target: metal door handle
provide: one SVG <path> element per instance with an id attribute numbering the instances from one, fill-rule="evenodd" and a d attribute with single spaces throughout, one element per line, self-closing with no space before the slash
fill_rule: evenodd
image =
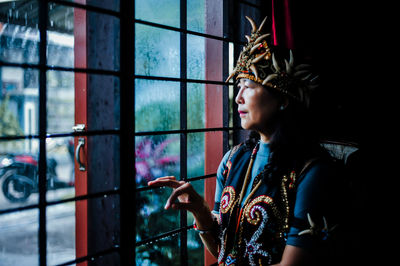
<path id="1" fill-rule="evenodd" d="M 85 139 L 83 138 L 79 138 L 78 141 L 78 145 L 76 149 L 75 156 L 76 160 L 79 165 L 79 170 L 81 171 L 85 171 L 86 169 L 85 165 L 81 162 L 80 157 L 80 151 L 83 146 L 84 148 L 85 143 Z"/>

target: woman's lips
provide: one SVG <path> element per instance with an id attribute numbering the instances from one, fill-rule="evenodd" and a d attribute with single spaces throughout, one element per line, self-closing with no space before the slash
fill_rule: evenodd
<path id="1" fill-rule="evenodd" d="M 247 112 L 239 110 L 238 112 L 239 112 L 240 117 L 244 117 L 247 113 Z"/>

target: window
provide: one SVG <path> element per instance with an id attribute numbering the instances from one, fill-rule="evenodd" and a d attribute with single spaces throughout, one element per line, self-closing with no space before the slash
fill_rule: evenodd
<path id="1" fill-rule="evenodd" d="M 92 263 L 99 265 L 166 265 L 209 264 L 215 261 L 204 249 L 198 236 L 192 229 L 193 218 L 186 212 L 164 211 L 163 206 L 170 192 L 169 188 L 147 188 L 147 181 L 165 175 L 172 175 L 191 182 L 212 206 L 216 172 L 219 162 L 238 132 L 232 113 L 233 87 L 222 82 L 233 62 L 233 56 L 243 42 L 226 36 L 237 36 L 226 30 L 226 22 L 231 15 L 246 7 L 254 9 L 255 4 L 246 1 L 180 0 L 93 1 L 89 0 L 61 1 L 20 0 L 0 2 L 0 75 L 2 84 L 0 94 L 0 185 L 0 261 L 12 265 L 88 265 Z"/>
<path id="2" fill-rule="evenodd" d="M 2 87 L 0 98 L 1 112 L 0 146 L 1 166 L 0 227 L 2 231 L 0 261 L 7 265 L 51 265 L 70 264 L 86 265 L 92 259 L 104 264 L 119 260 L 118 246 L 119 242 L 119 173 L 117 168 L 119 152 L 119 60 L 119 36 L 120 20 L 118 10 L 112 7 L 114 1 L 102 6 L 86 5 L 84 1 L 46 1 L 27 0 L 23 1 L 1 1 L 0 6 L 0 68 Z M 87 170 L 81 171 L 74 157 L 76 149 L 82 139 L 86 142 L 79 154 L 81 159 Z M 86 124 L 85 132 L 73 132 L 71 128 L 77 124 Z M 112 41 L 99 40 L 107 37 Z M 97 27 L 103 31 L 92 31 Z M 105 162 L 101 164 L 100 155 Z"/>
<path id="3" fill-rule="evenodd" d="M 223 119 L 223 99 L 228 100 L 228 89 L 222 81 L 224 68 L 228 58 L 223 59 L 223 52 L 228 42 L 223 37 L 223 1 L 137 1 L 135 9 L 136 20 L 135 31 L 135 129 L 136 162 L 137 208 L 136 233 L 137 237 L 136 250 L 136 263 L 140 264 L 175 265 L 191 263 L 198 265 L 204 264 L 204 248 L 198 235 L 192 229 L 193 217 L 185 212 L 165 211 L 163 207 L 172 190 L 167 188 L 151 189 L 146 186 L 147 182 L 161 176 L 173 175 L 180 179 L 190 181 L 199 193 L 212 199 L 212 186 L 205 189 L 207 182 L 213 181 L 218 163 L 223 154 L 223 135 L 228 136 L 228 124 Z"/>

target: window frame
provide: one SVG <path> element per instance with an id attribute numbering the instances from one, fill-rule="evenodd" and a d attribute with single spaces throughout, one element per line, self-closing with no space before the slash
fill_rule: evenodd
<path id="1" fill-rule="evenodd" d="M 175 235 L 180 234 L 181 250 L 180 255 L 181 265 L 188 265 L 187 244 L 187 232 L 194 227 L 186 224 L 186 211 L 181 211 L 180 228 L 176 229 L 142 241 L 136 241 L 136 219 L 131 215 L 133 206 L 129 202 L 135 202 L 136 193 L 153 189 L 148 187 L 136 188 L 135 179 L 135 167 L 131 162 L 135 155 L 135 137 L 171 134 L 180 134 L 181 146 L 181 154 L 180 169 L 183 180 L 188 181 L 205 180 L 205 191 L 212 191 L 207 197 L 211 208 L 213 200 L 212 193 L 215 189 L 215 181 L 216 173 L 195 177 L 187 178 L 187 134 L 202 132 L 221 132 L 223 137 L 219 140 L 220 150 L 224 154 L 229 148 L 229 139 L 239 131 L 240 127 L 234 122 L 234 127 L 229 127 L 229 94 L 230 86 L 234 83 L 226 83 L 220 80 L 205 80 L 188 79 L 186 70 L 187 36 L 189 34 L 223 42 L 223 52 L 221 65 L 222 69 L 222 76 L 228 76 L 228 64 L 229 58 L 228 47 L 229 43 L 235 43 L 235 51 L 242 44 L 235 35 L 233 38 L 228 37 L 228 22 L 233 8 L 234 14 L 238 11 L 240 3 L 250 6 L 254 5 L 245 1 L 234 1 L 222 0 L 222 10 L 215 10 L 223 13 L 222 25 L 223 37 L 214 35 L 187 30 L 187 1 L 180 1 L 180 27 L 178 28 L 156 23 L 135 19 L 135 1 L 120 1 L 120 11 L 114 11 L 103 8 L 87 5 L 85 0 L 77 0 L 73 2 L 57 0 L 38 1 L 39 9 L 39 25 L 40 35 L 38 64 L 4 62 L 0 61 L 0 66 L 6 66 L 35 69 L 39 70 L 39 133 L 33 135 L 11 136 L 0 136 L 0 141 L 7 141 L 29 139 L 39 139 L 39 200 L 38 204 L 0 210 L 0 215 L 31 209 L 39 209 L 39 266 L 47 265 L 47 245 L 46 212 L 47 207 L 69 202 L 80 202 L 112 195 L 120 195 L 120 245 L 92 254 L 80 255 L 73 260 L 59 265 L 69 265 L 73 264 L 86 265 L 88 261 L 115 252 L 119 252 L 121 265 L 135 265 L 135 247 Z M 121 173 L 129 173 L 120 177 L 120 189 L 88 194 L 83 193 L 76 193 L 75 197 L 61 200 L 51 201 L 46 201 L 46 173 L 47 167 L 46 138 L 103 136 L 103 135 L 114 135 L 120 137 L 120 165 Z M 102 130 L 47 134 L 47 100 L 46 73 L 53 70 L 85 74 L 98 74 L 114 76 L 120 78 L 121 100 L 120 105 L 120 129 Z M 120 19 L 120 70 L 116 71 L 87 68 L 85 64 L 76 64 L 73 68 L 53 66 L 48 65 L 46 53 L 49 3 L 53 3 L 88 11 L 109 15 Z M 135 132 L 135 116 L 134 109 L 135 97 L 134 88 L 136 79 L 176 81 L 181 83 L 180 103 L 181 117 L 179 130 Z M 131 51 L 135 44 L 135 24 L 140 24 L 180 32 L 180 78 L 151 76 L 135 75 L 135 53 Z M 222 116 L 222 127 L 187 129 L 187 83 L 198 83 L 222 86 L 222 109 L 218 114 Z M 205 264 L 213 260 L 211 256 L 205 255 Z M 208 155 L 207 160 L 216 160 L 215 156 Z"/>

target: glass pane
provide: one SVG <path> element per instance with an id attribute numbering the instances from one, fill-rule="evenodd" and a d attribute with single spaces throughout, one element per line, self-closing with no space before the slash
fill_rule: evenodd
<path id="1" fill-rule="evenodd" d="M 86 142 L 84 148 L 80 153 L 82 157 L 82 161 L 87 168 L 88 174 L 88 194 L 114 190 L 119 188 L 120 173 L 119 168 L 119 159 L 120 153 L 119 136 L 105 135 L 103 136 L 90 136 L 86 137 Z M 64 138 L 48 138 L 46 142 L 47 146 L 47 167 L 48 171 L 47 182 L 47 192 L 46 196 L 48 201 L 54 201 L 67 198 L 71 198 L 75 196 L 75 156 L 74 141 L 78 142 L 78 136 L 75 141 L 73 137 L 68 137 Z M 90 156 L 86 157 L 87 151 L 90 151 Z"/>
<path id="2" fill-rule="evenodd" d="M 205 133 L 192 133 L 188 134 L 187 139 L 187 174 L 188 178 L 202 176 L 204 175 L 204 157 L 205 151 L 204 153 L 205 145 L 204 147 Z"/>
<path id="3" fill-rule="evenodd" d="M 198 36 L 188 34 L 187 37 L 187 75 L 189 79 L 196 79 L 205 80 L 205 46 L 206 38 Z"/>
<path id="4" fill-rule="evenodd" d="M 38 1 L 21 0 L 23 1 L 1 1 L 0 6 L 0 60 L 15 63 L 28 63 L 37 64 L 39 61 L 39 41 L 38 18 Z"/>
<path id="5" fill-rule="evenodd" d="M 220 85 L 206 84 L 205 87 L 205 94 L 204 92 L 206 105 L 205 116 L 205 128 L 218 128 L 223 127 L 223 92 L 224 88 Z"/>
<path id="6" fill-rule="evenodd" d="M 189 133 L 187 139 L 187 164 L 188 178 L 192 178 L 216 173 L 220 162 L 222 159 L 223 155 L 219 149 L 215 149 L 216 145 L 221 145 L 223 131 L 211 131 L 211 132 Z M 206 154 L 209 156 L 208 162 Z"/>
<path id="7" fill-rule="evenodd" d="M 74 137 L 69 137 L 67 138 L 49 138 L 46 140 L 47 156 L 47 192 L 46 196 L 48 201 L 53 201 L 67 198 L 71 198 L 75 196 L 74 179 L 75 179 L 74 172 Z"/>
<path id="8" fill-rule="evenodd" d="M 187 83 L 187 125 L 188 129 L 197 129 L 204 128 L 205 126 L 205 85 L 198 83 Z"/>
<path id="9" fill-rule="evenodd" d="M 39 213 L 37 209 L 23 211 L 0 215 L 0 261 L 1 265 L 31 265 L 33 266 L 38 265 L 39 260 L 38 247 Z"/>
<path id="10" fill-rule="evenodd" d="M 113 16 L 87 11 L 83 9 L 74 8 L 53 3 L 49 5 L 48 37 L 47 57 L 48 65 L 64 67 L 85 66 L 89 68 L 108 70 L 119 70 L 119 30 L 120 28 L 119 19 Z M 73 61 L 78 48 L 80 51 L 85 50 L 88 58 L 78 57 Z M 76 40 L 73 32 L 77 32 L 81 39 Z"/>
<path id="11" fill-rule="evenodd" d="M 68 203 L 57 205 L 47 207 L 46 216 L 47 242 L 47 265 L 57 265 L 69 261 L 76 259 L 75 250 L 75 202 L 68 202 Z"/>
<path id="12" fill-rule="evenodd" d="M 238 110 L 233 108 L 233 106 L 235 99 L 236 95 L 234 93 L 234 89 L 232 85 L 228 86 L 228 93 L 229 101 L 228 99 L 229 105 L 228 109 L 229 111 L 229 127 L 233 127 L 233 116 L 238 116 Z"/>
<path id="13" fill-rule="evenodd" d="M 87 109 L 87 115 L 90 122 L 90 130 L 99 130 L 118 129 L 120 125 L 120 93 L 119 78 L 107 75 L 83 74 L 74 74 L 73 72 L 53 71 L 47 71 L 47 133 L 64 133 L 71 132 L 72 128 L 75 124 L 75 81 L 80 82 L 78 79 L 85 79 L 88 88 Z"/>
<path id="14" fill-rule="evenodd" d="M 203 197 L 204 197 L 204 179 L 200 179 L 202 180 L 190 181 L 193 187 L 196 191 L 198 193 Z M 188 211 L 187 214 L 187 225 L 192 225 L 194 220 L 194 218 L 191 212 Z M 210 206 L 210 210 L 211 209 L 213 206 Z"/>
<path id="15" fill-rule="evenodd" d="M 140 75 L 151 76 L 180 77 L 180 33 L 172 31 L 139 24 L 135 24 L 135 74 Z M 157 6 L 159 6 L 161 2 L 157 1 Z"/>
<path id="16" fill-rule="evenodd" d="M 179 211 L 171 209 L 167 210 L 163 209 L 173 189 L 163 187 L 165 188 L 156 188 L 150 191 L 144 191 L 137 193 L 136 212 L 137 210 L 136 221 L 136 240 L 141 241 L 178 228 L 180 223 L 180 216 Z"/>
<path id="17" fill-rule="evenodd" d="M 53 4 L 49 4 L 47 40 L 47 64 L 51 66 L 72 67 L 74 66 L 74 8 Z"/>
<path id="18" fill-rule="evenodd" d="M 75 123 L 75 101 L 74 74 L 73 72 L 53 71 L 48 71 L 47 74 L 47 132 L 52 133 L 71 132 L 73 127 Z"/>
<path id="19" fill-rule="evenodd" d="M 80 222 L 81 226 L 87 222 L 77 215 L 76 201 L 65 203 L 47 207 L 47 261 L 48 265 L 58 265 L 76 259 L 76 241 L 83 241 L 83 239 L 75 235 L 76 221 Z M 120 218 L 119 195 L 110 195 L 77 202 L 80 203 L 87 203 L 88 216 L 88 220 L 90 224 L 90 230 L 88 230 L 88 238 L 90 249 L 89 253 L 91 254 L 103 251 L 119 245 L 120 223 L 119 216 Z M 108 256 L 95 259 L 96 262 L 100 261 L 107 261 L 106 265 L 118 265 L 119 256 Z"/>
<path id="20" fill-rule="evenodd" d="M 187 37 L 187 74 L 189 79 L 211 80 L 220 81 L 225 80 L 226 77 L 222 77 L 222 63 L 223 42 L 221 41 L 188 34 Z"/>
<path id="21" fill-rule="evenodd" d="M 161 1 L 157 0 L 135 0 L 135 18 L 141 20 L 162 24 L 179 28 L 180 26 L 180 0 L 165 0 Z"/>
<path id="22" fill-rule="evenodd" d="M 0 67 L 0 74 L 2 86 L 0 96 L 0 121 L 3 121 L 0 125 L 0 136 L 27 135 L 34 135 L 38 134 L 39 109 L 38 88 L 38 78 L 39 74 L 37 70 L 9 67 Z"/>
<path id="23" fill-rule="evenodd" d="M 137 187 L 147 186 L 147 182 L 163 176 L 175 176 L 178 180 L 180 176 L 179 172 L 180 162 L 180 135 L 172 134 L 170 135 L 144 136 L 135 138 L 135 146 L 136 160 L 135 164 L 136 170 L 136 181 Z"/>
<path id="24" fill-rule="evenodd" d="M 199 236 L 199 233 L 193 230 L 189 230 L 188 233 L 187 237 L 188 259 L 192 265 L 204 265 L 204 246 Z M 196 181 L 191 181 L 191 183 L 195 190 L 203 197 L 204 197 L 204 180 L 198 180 Z M 191 212 L 187 212 L 187 225 L 191 225 L 193 224 L 194 218 Z"/>
<path id="25" fill-rule="evenodd" d="M 0 209 L 15 208 L 38 203 L 38 167 L 39 141 L 36 139 L 26 139 L 28 140 L 8 141 L 0 141 L 0 169 L 1 187 L 2 191 L 0 194 Z"/>
<path id="26" fill-rule="evenodd" d="M 187 125 L 189 129 L 210 128 L 217 128 L 223 126 L 222 113 L 223 104 L 222 97 L 222 93 L 223 87 L 219 85 L 208 84 L 192 83 L 187 83 Z"/>
<path id="27" fill-rule="evenodd" d="M 180 85 L 178 82 L 160 81 L 136 79 L 135 82 L 135 129 L 137 132 L 144 131 L 149 131 L 172 130 L 180 128 Z"/>
<path id="28" fill-rule="evenodd" d="M 205 1 L 203 0 L 187 0 L 187 29 L 193 31 L 204 33 L 205 31 Z"/>
<path id="29" fill-rule="evenodd" d="M 162 239 L 153 243 L 136 247 L 136 265 L 143 265 L 162 266 L 167 265 L 176 266 L 181 265 L 180 258 L 180 234 L 176 234 L 176 235 Z M 198 265 L 196 264 L 190 264 L 193 265 Z"/>
<path id="30" fill-rule="evenodd" d="M 204 246 L 201 239 L 200 238 L 199 233 L 194 230 L 189 230 L 188 233 L 187 243 L 188 253 L 188 261 L 189 261 L 191 265 L 204 265 Z"/>

